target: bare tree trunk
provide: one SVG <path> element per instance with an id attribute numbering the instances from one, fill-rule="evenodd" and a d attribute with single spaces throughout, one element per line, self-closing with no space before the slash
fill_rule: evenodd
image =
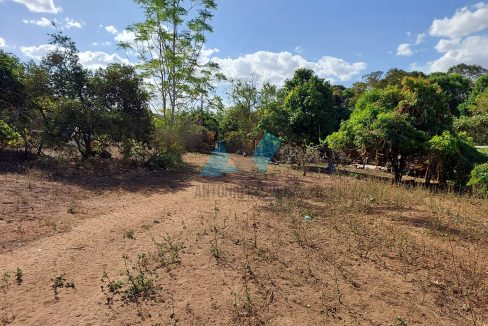
<path id="1" fill-rule="evenodd" d="M 400 159 L 396 158 L 393 160 L 393 166 L 392 166 L 394 174 L 394 178 L 393 182 L 396 184 L 400 184 L 402 180 L 403 173 L 405 164 L 405 160 L 403 156 Z"/>

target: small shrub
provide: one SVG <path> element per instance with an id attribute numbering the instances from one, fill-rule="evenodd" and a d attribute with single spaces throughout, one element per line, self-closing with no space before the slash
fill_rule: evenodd
<path id="1" fill-rule="evenodd" d="M 146 164 L 149 168 L 154 169 L 169 169 L 174 168 L 183 163 L 181 153 L 176 151 L 172 152 L 168 152 L 160 154 L 155 154 L 150 157 Z"/>
<path id="2" fill-rule="evenodd" d="M 138 261 L 136 265 L 131 267 L 128 266 L 129 257 L 125 256 L 123 257 L 125 261 L 125 265 L 126 269 L 125 274 L 127 277 L 127 282 L 125 282 L 129 286 L 125 289 L 123 297 L 126 301 L 137 302 L 141 299 L 149 299 L 156 294 L 156 289 L 153 280 L 150 275 L 150 272 L 148 268 L 148 260 L 146 254 L 142 254 L 138 256 Z M 134 271 L 135 273 L 131 272 Z"/>
<path id="3" fill-rule="evenodd" d="M 116 296 L 120 296 L 122 300 L 126 303 L 132 302 L 137 303 L 142 299 L 144 300 L 151 299 L 156 295 L 156 287 L 148 267 L 149 261 L 145 254 L 140 254 L 136 264 L 132 264 L 128 256 L 123 256 L 125 264 L 125 270 L 123 274 L 126 278 L 124 281 L 111 279 L 105 271 L 101 280 L 103 284 L 101 287 L 102 291 L 107 297 L 107 305 L 112 306 Z"/>
<path id="4" fill-rule="evenodd" d="M 472 187 L 475 194 L 484 198 L 488 197 L 488 163 L 478 165 L 472 170 L 470 179 L 468 185 Z"/>
<path id="5" fill-rule="evenodd" d="M 121 290 L 123 289 L 124 285 L 125 284 L 121 281 L 111 280 L 106 272 L 104 272 L 104 273 L 101 280 L 103 283 L 107 283 L 106 287 L 102 285 L 101 287 L 103 292 L 105 293 L 105 289 L 109 290 L 108 291 L 107 298 L 107 303 L 109 306 L 113 304 L 115 296 L 121 294 Z"/>
<path id="6" fill-rule="evenodd" d="M 76 204 L 73 201 L 68 208 L 67 211 L 67 212 L 72 215 L 75 215 L 78 211 Z"/>
<path id="7" fill-rule="evenodd" d="M 20 135 L 17 131 L 2 120 L 0 120 L 0 149 L 3 149 L 5 147 L 15 147 L 19 143 L 21 139 Z"/>
<path id="8" fill-rule="evenodd" d="M 157 242 L 154 238 L 152 239 L 157 248 L 156 259 L 161 265 L 163 267 L 168 267 L 169 265 L 178 264 L 181 262 L 179 254 L 182 249 L 183 249 L 183 245 L 174 241 L 168 234 L 166 237 L 164 237 L 162 242 Z"/>
<path id="9" fill-rule="evenodd" d="M 126 230 L 124 234 L 124 238 L 131 239 L 131 240 L 135 240 L 135 234 L 134 230 L 130 229 L 128 230 Z"/>
<path id="10" fill-rule="evenodd" d="M 218 246 L 212 245 L 210 250 L 213 257 L 217 259 L 220 259 L 222 256 L 222 251 Z"/>
<path id="11" fill-rule="evenodd" d="M 23 271 L 19 268 L 17 268 L 15 275 L 15 279 L 17 284 L 20 285 L 23 283 Z"/>
<path id="12" fill-rule="evenodd" d="M 55 300 L 59 300 L 59 289 L 64 288 L 70 288 L 75 289 L 75 285 L 74 282 L 68 282 L 64 276 L 63 273 L 62 275 L 58 276 L 53 279 L 51 279 L 52 284 L 51 287 L 53 289 L 54 295 Z"/>

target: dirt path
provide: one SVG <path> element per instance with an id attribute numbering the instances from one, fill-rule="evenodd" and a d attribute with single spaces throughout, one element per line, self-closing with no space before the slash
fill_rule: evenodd
<path id="1" fill-rule="evenodd" d="M 216 180 L 204 180 L 197 178 L 184 187 L 169 191 L 145 193 L 120 191 L 106 192 L 101 195 L 78 200 L 82 214 L 90 214 L 69 231 L 35 240 L 10 252 L 0 254 L 0 271 L 10 271 L 11 276 L 18 267 L 24 272 L 22 286 L 12 284 L 2 298 L 4 319 L 14 325 L 84 325 L 117 324 L 127 318 L 129 324 L 134 324 L 133 313 L 122 310 L 116 314 L 106 306 L 106 297 L 101 291 L 101 277 L 105 271 L 115 278 L 124 270 L 124 255 L 134 259 L 141 253 L 155 252 L 152 237 L 159 238 L 169 235 L 185 245 L 181 255 L 183 274 L 174 277 L 168 272 L 172 300 L 178 300 L 174 304 L 181 307 L 199 307 L 201 312 L 212 311 L 217 303 L 212 301 L 228 295 L 228 287 L 222 287 L 222 281 L 240 278 L 230 270 L 214 268 L 217 264 L 214 258 L 209 254 L 210 242 L 208 233 L 210 228 L 208 221 L 217 206 L 226 212 L 226 216 L 241 216 L 248 213 L 253 205 L 259 204 L 255 198 L 238 195 L 230 191 L 240 182 L 247 184 L 247 175 Z M 61 275 L 75 284 L 75 289 L 60 289 L 59 300 L 54 299 L 52 279 Z M 216 312 L 205 316 L 192 315 L 191 320 L 207 323 L 228 323 Z M 161 316 L 154 316 L 146 324 L 157 324 L 154 320 L 168 320 L 167 302 L 166 307 L 154 310 Z M 133 230 L 135 239 L 128 239 L 124 235 L 127 230 Z M 64 202 L 60 208 L 53 204 L 52 211 L 64 210 Z M 207 280 L 198 288 L 198 280 L 203 278 Z M 147 319 L 143 317 L 137 323 Z"/>
<path id="2" fill-rule="evenodd" d="M 96 202 L 118 202 L 123 204 L 107 212 L 103 212 L 93 218 L 85 220 L 69 232 L 45 238 L 31 243 L 27 246 L 10 253 L 0 255 L 1 269 L 15 271 L 18 266 L 24 271 L 24 282 L 21 287 L 12 286 L 13 300 L 9 300 L 15 319 L 14 324 L 23 325 L 61 325 L 90 324 L 97 325 L 100 321 L 109 319 L 104 298 L 100 290 L 100 279 L 104 271 L 112 271 L 123 270 L 123 255 L 134 256 L 149 249 L 152 245 L 149 234 L 179 234 L 186 228 L 195 224 L 201 214 L 208 213 L 214 204 L 210 201 L 194 201 L 196 188 L 202 184 L 195 183 L 185 190 L 163 195 L 155 194 L 148 196 L 133 194 L 114 194 L 90 200 Z M 54 300 L 52 289 L 50 289 L 51 279 L 62 274 L 74 282 L 77 290 L 73 293 L 69 290 L 63 290 L 58 301 Z M 136 240 L 123 239 L 125 230 L 134 230 Z M 151 227 L 150 231 L 144 232 L 142 226 Z M 96 203 L 84 203 L 84 206 L 96 206 Z"/>
<path id="3" fill-rule="evenodd" d="M 261 177 L 250 172 L 248 159 L 234 158 L 240 173 L 219 178 L 201 178 L 195 173 L 183 182 L 175 182 L 151 173 L 152 186 L 144 190 L 145 179 L 130 177 L 130 183 L 138 188 L 122 187 L 112 190 L 95 190 L 36 180 L 27 189 L 25 176 L 1 176 L 11 183 L 3 188 L 4 202 L 12 202 L 12 196 L 26 192 L 26 198 L 33 195 L 36 200 L 46 196 L 45 204 L 25 203 L 35 212 L 60 224 L 68 219 L 67 227 L 50 234 L 43 233 L 0 254 L 0 272 L 10 272 L 9 287 L 0 282 L 0 325 L 318 325 L 370 325 L 473 324 L 472 320 L 487 313 L 482 306 L 472 310 L 470 302 L 461 300 L 457 289 L 448 283 L 452 273 L 443 269 L 449 258 L 433 244 L 446 240 L 445 227 L 427 233 L 433 249 L 425 246 L 425 231 L 417 225 L 406 225 L 404 221 L 412 216 L 429 218 L 428 211 L 405 209 L 402 217 L 396 208 L 387 213 L 368 196 L 364 202 L 357 197 L 363 184 L 353 182 L 351 187 L 338 185 L 344 179 L 333 179 L 326 176 L 299 178 L 292 172 L 282 176 L 278 170 L 270 177 Z M 148 301 L 126 302 L 118 294 L 112 305 L 107 305 L 107 295 L 101 289 L 104 272 L 113 280 L 127 280 L 124 256 L 128 257 L 129 271 L 135 275 L 138 257 L 153 259 L 159 251 L 153 240 L 161 243 L 165 238 L 180 246 L 177 263 L 160 266 L 152 265 L 145 275 L 153 278 L 156 294 Z M 61 288 L 56 300 L 51 281 L 61 275 L 76 288 Z M 68 215 L 65 208 L 74 195 L 78 206 L 76 214 Z M 23 271 L 23 284 L 15 285 L 14 274 L 18 267 Z M 437 258 L 440 268 L 424 267 L 425 250 L 432 250 L 425 263 L 429 267 Z M 315 217 L 312 223 L 303 222 L 304 213 Z M 482 292 L 470 298 L 485 303 Z M 400 194 L 391 193 L 385 202 L 395 200 Z M 34 229 L 40 224 L 33 219 L 28 226 Z M 0 222 L 15 231 L 5 220 L 15 216 L 11 215 Z M 383 194 L 386 188 L 379 184 L 378 195 Z M 196 165 L 203 166 L 205 157 L 200 157 Z M 295 186 L 305 187 L 291 195 Z M 66 187 L 66 194 L 61 193 L 58 186 Z M 415 194 L 407 193 L 399 202 Z M 11 205 L 3 211 L 14 212 Z M 278 197 L 276 190 L 286 189 Z"/>

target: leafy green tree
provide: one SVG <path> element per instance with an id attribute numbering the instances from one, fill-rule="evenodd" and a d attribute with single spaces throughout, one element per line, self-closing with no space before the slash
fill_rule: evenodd
<path id="1" fill-rule="evenodd" d="M 241 150 L 252 151 L 265 130 L 261 129 L 259 123 L 269 108 L 277 103 L 278 91 L 276 87 L 268 83 L 259 86 L 255 78 L 252 78 L 233 81 L 232 87 L 229 93 L 232 104 L 228 109 L 224 110 L 220 119 L 221 135 L 226 142 L 228 150 L 232 151 Z"/>
<path id="2" fill-rule="evenodd" d="M 191 102 L 207 95 L 212 86 L 211 82 L 213 78 L 223 78 L 223 76 L 217 73 L 218 65 L 212 62 L 203 62 L 203 48 L 206 42 L 208 33 L 213 32 L 210 24 L 216 5 L 215 0 L 203 0 L 199 1 L 191 0 L 133 0 L 144 10 L 145 22 L 132 24 L 128 29 L 135 34 L 135 41 L 131 43 L 120 43 L 122 48 L 135 50 L 138 54 L 140 63 L 138 67 L 144 73 L 144 77 L 153 78 L 155 89 L 153 93 L 161 98 L 163 115 L 170 111 L 170 123 L 173 124 L 176 111 L 189 106 Z"/>
<path id="3" fill-rule="evenodd" d="M 344 92 L 344 96 L 346 100 L 346 103 L 345 101 L 347 107 L 352 109 L 355 107 L 358 100 L 367 90 L 367 84 L 363 82 L 357 82 L 353 84 L 351 88 L 347 88 Z"/>
<path id="4" fill-rule="evenodd" d="M 479 115 L 469 116 L 471 117 L 465 116 L 461 117 L 455 120 L 454 125 L 455 130 L 459 133 L 464 133 L 471 137 L 476 145 L 482 146 L 488 144 L 488 114 L 481 114 Z"/>
<path id="5" fill-rule="evenodd" d="M 48 77 L 47 83 L 53 97 L 56 98 L 56 108 L 53 117 L 53 135 L 58 138 L 66 142 L 73 140 L 76 144 L 79 151 L 85 159 L 94 155 L 93 144 L 96 134 L 96 129 L 101 121 L 98 118 L 98 112 L 96 108 L 93 104 L 93 89 L 90 85 L 90 72 L 84 68 L 79 61 L 78 50 L 73 39 L 61 33 L 51 35 L 50 44 L 56 46 L 41 60 L 41 66 L 45 71 Z"/>
<path id="6" fill-rule="evenodd" d="M 118 65 L 112 65 L 105 69 L 101 69 L 95 72 L 86 69 L 79 63 L 78 50 L 74 42 L 67 36 L 60 33 L 52 35 L 51 43 L 56 47 L 41 60 L 40 69 L 33 67 L 32 72 L 32 81 L 29 88 L 32 92 L 34 104 L 39 107 L 47 129 L 46 134 L 55 140 L 67 144 L 74 142 L 83 158 L 93 157 L 101 148 L 96 148 L 113 143 L 123 143 L 125 150 L 129 152 L 132 141 L 148 143 L 152 133 L 151 122 L 151 114 L 148 107 L 148 95 L 144 88 L 142 78 L 138 75 L 133 67 Z M 47 83 L 43 87 L 42 82 Z"/>
<path id="7" fill-rule="evenodd" d="M 382 87 L 382 78 L 385 72 L 381 71 L 375 71 L 363 76 L 362 78 L 364 82 L 368 87 L 368 89 L 371 89 L 378 88 Z"/>
<path id="8" fill-rule="evenodd" d="M 332 149 L 339 151 L 346 151 L 351 149 L 355 149 L 364 154 L 374 146 L 374 140 L 369 137 L 371 133 L 370 128 L 377 118 L 379 114 L 392 112 L 402 99 L 400 90 L 394 86 L 383 90 L 379 89 L 371 90 L 363 94 L 358 100 L 349 120 L 342 122 L 340 130 L 327 137 L 327 142 Z"/>
<path id="9" fill-rule="evenodd" d="M 5 122 L 2 120 L 0 120 L 0 150 L 5 148 L 6 147 L 14 146 L 15 144 L 19 142 L 20 138 L 20 134 L 11 127 Z"/>
<path id="10" fill-rule="evenodd" d="M 2 121 L 2 131 L 1 136 L 5 138 L 0 140 L 2 147 L 20 144 L 18 137 L 22 139 L 26 155 L 30 150 L 31 139 L 30 124 L 32 116 L 28 103 L 27 95 L 25 92 L 25 66 L 18 58 L 13 55 L 0 50 L 0 121 Z"/>
<path id="11" fill-rule="evenodd" d="M 424 78 L 427 76 L 424 73 L 416 71 L 408 72 L 401 69 L 400 69 L 395 68 L 391 69 L 386 73 L 384 78 L 382 82 L 382 87 L 392 86 L 396 86 L 400 87 L 402 86 L 402 82 L 405 77 Z"/>
<path id="12" fill-rule="evenodd" d="M 148 144 L 153 131 L 152 118 L 148 103 L 149 99 L 149 94 L 145 91 L 142 78 L 137 73 L 133 67 L 124 65 L 115 64 L 109 66 L 105 69 L 99 69 L 90 80 L 90 85 L 93 89 L 94 103 L 100 120 L 100 128 L 103 124 L 103 129 L 96 130 L 99 134 L 104 132 L 112 142 L 122 143 L 124 148 L 124 152 L 130 152 L 134 143 Z"/>
<path id="13" fill-rule="evenodd" d="M 24 66 L 17 57 L 13 55 L 0 50 L 0 112 L 4 117 L 9 112 L 16 111 L 18 107 L 20 107 L 24 105 L 25 98 L 23 94 L 23 84 L 22 80 L 24 73 Z"/>
<path id="14" fill-rule="evenodd" d="M 340 120 L 340 115 L 334 105 L 334 99 L 331 86 L 328 82 L 314 74 L 311 70 L 302 68 L 297 70 L 292 78 L 286 81 L 284 89 L 287 93 L 283 103 L 283 112 L 287 121 L 285 136 L 290 141 L 299 144 L 316 144 L 339 128 Z"/>
<path id="15" fill-rule="evenodd" d="M 454 124 L 455 128 L 458 132 L 464 132 L 472 138 L 477 145 L 484 145 L 488 144 L 488 88 L 487 88 L 477 96 L 467 108 L 466 115 L 462 116 L 458 119 L 456 119 Z"/>
<path id="16" fill-rule="evenodd" d="M 407 115 L 396 112 L 389 112 L 387 113 L 380 113 L 372 125 L 369 131 L 370 144 L 374 144 L 372 148 L 378 153 L 383 153 L 386 160 L 392 162 L 392 168 L 394 175 L 394 181 L 398 183 L 401 181 L 406 162 L 410 158 L 424 151 L 424 144 L 427 138 L 426 133 L 415 128 Z"/>
<path id="17" fill-rule="evenodd" d="M 219 129 L 219 122 L 216 113 L 208 110 L 201 109 L 191 112 L 191 118 L 196 125 L 204 127 L 213 134 L 213 138 L 216 139 L 219 135 L 220 130 Z"/>
<path id="18" fill-rule="evenodd" d="M 460 114 L 458 107 L 461 103 L 465 102 L 468 97 L 470 90 L 471 86 L 471 82 L 469 79 L 458 74 L 435 73 L 430 75 L 428 79 L 432 82 L 440 86 L 447 100 L 451 114 L 458 117 Z"/>
<path id="19" fill-rule="evenodd" d="M 378 161 L 380 155 L 383 161 L 391 161 L 394 174 L 395 181 L 400 182 L 405 164 L 409 157 L 423 150 L 423 145 L 428 138 L 426 132 L 417 129 L 413 124 L 414 120 L 407 114 L 397 110 L 402 100 L 402 91 L 395 87 L 390 87 L 385 89 L 377 89 L 366 92 L 358 101 L 355 109 L 352 113 L 350 119 L 342 123 L 339 131 L 329 136 L 326 141 L 331 148 L 338 151 L 347 151 L 353 149 L 357 150 L 363 158 L 367 156 L 375 156 Z"/>
<path id="20" fill-rule="evenodd" d="M 353 109 L 353 106 L 350 106 L 350 99 L 351 93 L 348 92 L 347 88 L 341 85 L 333 85 L 332 90 L 334 101 L 334 107 L 338 112 L 340 121 L 344 121 L 348 119 Z"/>
<path id="21" fill-rule="evenodd" d="M 432 173 L 434 173 L 439 183 L 443 184 L 448 180 L 453 180 L 459 185 L 466 185 L 469 179 L 470 173 L 475 165 L 486 162 L 486 157 L 477 150 L 467 138 L 454 134 L 449 131 L 444 131 L 441 135 L 437 135 L 428 141 L 429 151 L 429 171 L 426 179 L 429 183 Z"/>
<path id="22" fill-rule="evenodd" d="M 488 164 L 484 164 L 476 165 L 472 171 L 470 179 L 467 186 L 471 186 L 476 194 L 482 197 L 486 198 L 488 195 Z"/>
<path id="23" fill-rule="evenodd" d="M 488 88 L 488 74 L 482 76 L 478 78 L 474 84 L 471 92 L 465 102 L 461 104 L 459 108 L 462 115 L 466 115 L 470 116 L 477 113 L 484 103 L 486 96 L 485 92 Z M 479 96 L 481 102 L 477 103 Z"/>
<path id="24" fill-rule="evenodd" d="M 478 65 L 469 65 L 462 63 L 449 68 L 448 73 L 451 74 L 458 74 L 464 77 L 469 79 L 474 82 L 477 79 L 483 75 L 488 74 L 488 70 Z"/>
<path id="25" fill-rule="evenodd" d="M 50 87 L 49 82 L 49 77 L 48 72 L 39 65 L 33 62 L 29 62 L 26 66 L 25 81 L 25 92 L 30 110 L 32 119 L 31 122 L 31 129 L 36 130 L 34 137 L 36 141 L 37 153 L 40 154 L 44 146 L 48 145 L 54 147 L 60 144 L 60 140 L 55 137 L 54 128 L 52 124 L 53 118 L 57 111 L 57 106 L 53 91 Z"/>
<path id="26" fill-rule="evenodd" d="M 402 82 L 402 94 L 403 100 L 400 102 L 397 110 L 401 113 L 408 114 L 413 120 L 413 125 L 418 129 L 426 132 L 431 136 L 439 134 L 446 130 L 452 129 L 452 125 L 453 117 L 448 107 L 447 99 L 439 85 L 431 82 L 423 78 L 406 77 Z"/>

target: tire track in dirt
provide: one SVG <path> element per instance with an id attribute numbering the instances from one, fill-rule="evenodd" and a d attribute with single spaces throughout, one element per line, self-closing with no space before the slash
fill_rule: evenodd
<path id="1" fill-rule="evenodd" d="M 113 208 L 113 212 L 101 213 L 97 217 L 85 220 L 68 232 L 35 241 L 10 253 L 0 255 L 1 270 L 15 271 L 18 266 L 24 271 L 24 283 L 19 287 L 13 285 L 8 296 L 14 313 L 17 317 L 14 323 L 23 325 L 58 324 L 68 325 L 70 321 L 77 320 L 81 323 L 96 323 L 106 309 L 100 289 L 100 278 L 104 270 L 122 270 L 123 264 L 122 255 L 147 250 L 152 244 L 149 235 L 141 232 L 136 233 L 137 241 L 123 239 L 124 231 L 128 229 L 139 230 L 142 225 L 150 225 L 159 220 L 163 223 L 156 226 L 160 231 L 172 233 L 178 228 L 178 223 L 169 223 L 163 219 L 170 214 L 175 215 L 175 219 L 179 217 L 192 218 L 191 200 L 194 194 L 194 186 L 183 191 L 146 196 L 137 194 L 113 194 L 94 200 L 99 202 L 118 200 L 124 203 L 123 207 Z M 61 289 L 60 300 L 56 302 L 51 288 L 51 279 L 64 273 L 68 281 L 74 281 L 77 290 Z M 94 316 L 94 306 L 101 306 L 98 310 Z"/>

